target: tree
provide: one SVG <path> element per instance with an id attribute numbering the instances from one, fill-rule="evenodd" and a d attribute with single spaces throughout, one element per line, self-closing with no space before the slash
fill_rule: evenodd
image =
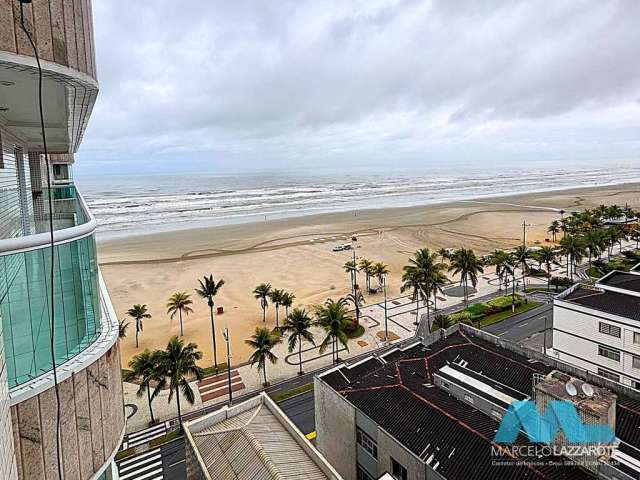
<path id="1" fill-rule="evenodd" d="M 384 262 L 378 261 L 373 266 L 373 275 L 375 275 L 379 286 L 382 286 L 384 282 L 384 279 L 389 272 L 388 266 Z"/>
<path id="2" fill-rule="evenodd" d="M 417 270 L 417 274 L 419 284 L 418 287 L 424 297 L 427 309 L 427 320 L 430 324 L 430 312 L 429 297 L 433 292 L 432 282 L 434 278 L 441 275 L 445 265 L 437 261 L 437 254 L 431 252 L 426 248 L 422 248 L 415 252 L 414 257 L 409 260 L 409 266 L 413 266 Z M 417 322 L 420 320 L 418 316 Z"/>
<path id="3" fill-rule="evenodd" d="M 443 262 L 444 262 L 450 259 L 451 256 L 448 249 L 444 248 L 440 248 L 438 251 L 438 254 L 441 258 Z"/>
<path id="4" fill-rule="evenodd" d="M 443 272 L 439 271 L 438 272 L 434 272 L 430 280 L 431 292 L 429 292 L 433 295 L 434 301 L 434 313 L 437 309 L 437 297 L 438 293 L 443 294 L 443 288 L 449 284 L 449 279 Z"/>
<path id="5" fill-rule="evenodd" d="M 130 323 L 125 320 L 127 319 L 123 319 L 119 321 L 119 334 L 117 338 L 122 339 L 126 337 L 128 326 L 129 328 Z"/>
<path id="6" fill-rule="evenodd" d="M 359 324 L 360 314 L 360 310 L 361 306 L 366 302 L 363 295 L 358 288 L 355 292 L 346 296 L 345 299 L 348 303 L 352 304 L 354 308 L 356 316 L 355 323 L 356 329 Z"/>
<path id="7" fill-rule="evenodd" d="M 581 261 L 585 252 L 585 247 L 583 241 L 579 236 L 573 235 L 568 235 L 560 241 L 561 251 L 567 258 L 567 275 L 569 278 L 573 278 L 575 264 Z"/>
<path id="8" fill-rule="evenodd" d="M 185 292 L 176 292 L 170 297 L 166 306 L 168 315 L 169 313 L 172 320 L 177 312 L 179 314 L 180 328 L 180 336 L 183 336 L 183 314 L 188 315 L 194 311 L 191 306 L 194 302 L 190 299 L 190 295 Z"/>
<path id="9" fill-rule="evenodd" d="M 275 307 L 276 315 L 276 329 L 279 329 L 279 307 L 282 303 L 285 294 L 284 290 L 278 289 L 272 289 L 270 292 L 269 297 L 272 303 Z"/>
<path id="10" fill-rule="evenodd" d="M 411 290 L 413 299 L 416 303 L 416 317 L 415 324 L 419 324 L 419 319 L 420 299 L 422 294 L 421 290 L 422 286 L 422 273 L 415 265 L 407 265 L 403 267 L 403 274 L 401 279 L 402 283 L 400 290 L 403 294 L 406 291 Z"/>
<path id="11" fill-rule="evenodd" d="M 168 402 L 170 403 L 174 395 L 176 396 L 177 410 L 181 431 L 183 423 L 180 398 L 183 394 L 188 403 L 193 405 L 195 401 L 195 395 L 189 383 L 190 378 L 201 380 L 202 376 L 202 372 L 201 368 L 197 366 L 197 361 L 202 359 L 202 352 L 198 350 L 196 343 L 190 343 L 185 345 L 183 341 L 174 335 L 168 342 L 166 350 L 158 352 L 157 372 L 159 380 L 153 394 L 154 398 L 162 389 L 169 388 L 169 393 Z"/>
<path id="12" fill-rule="evenodd" d="M 289 308 L 291 308 L 295 299 L 295 295 L 293 293 L 287 292 L 283 292 L 282 298 L 281 301 L 281 305 L 285 307 L 285 316 L 288 317 L 289 315 Z"/>
<path id="13" fill-rule="evenodd" d="M 127 311 L 127 315 L 135 319 L 136 329 L 136 338 L 135 336 L 136 344 L 137 349 L 139 345 L 138 339 L 139 333 L 143 331 L 143 320 L 153 317 L 148 313 L 146 304 L 136 304 Z"/>
<path id="14" fill-rule="evenodd" d="M 545 264 L 547 272 L 547 280 L 548 278 L 547 287 L 547 291 L 550 285 L 551 271 L 551 264 L 555 263 L 556 257 L 556 253 L 555 249 L 549 246 L 543 246 L 537 253 L 537 257 L 541 263 Z"/>
<path id="15" fill-rule="evenodd" d="M 357 268 L 357 267 L 356 263 L 352 260 L 345 262 L 343 266 L 344 271 L 350 275 L 350 279 L 351 283 L 352 293 L 355 291 L 356 277 L 355 279 Z"/>
<path id="16" fill-rule="evenodd" d="M 630 235 L 630 239 L 636 242 L 636 249 L 637 251 L 640 247 L 640 231 L 639 231 L 636 229 L 635 229 L 631 231 Z"/>
<path id="17" fill-rule="evenodd" d="M 129 382 L 139 382 L 139 387 L 137 391 L 138 398 L 142 397 L 146 392 L 151 418 L 151 423 L 154 424 L 155 420 L 152 406 L 152 402 L 155 397 L 151 393 L 151 382 L 156 383 L 162 381 L 162 374 L 158 368 L 160 351 L 156 351 L 152 352 L 147 349 L 133 357 L 128 364 L 130 369 L 124 377 L 124 381 Z"/>
<path id="18" fill-rule="evenodd" d="M 547 232 L 551 234 L 553 242 L 556 242 L 557 234 L 560 233 L 560 222 L 557 220 L 553 220 L 547 230 Z"/>
<path id="19" fill-rule="evenodd" d="M 271 284 L 267 283 L 261 283 L 253 290 L 254 298 L 259 299 L 261 307 L 263 311 L 263 322 L 266 322 L 266 310 L 268 307 L 268 300 L 271 290 Z"/>
<path id="20" fill-rule="evenodd" d="M 583 236 L 584 245 L 588 251 L 588 262 L 590 267 L 591 265 L 593 257 L 599 257 L 602 251 L 606 246 L 606 242 L 604 238 L 604 232 L 601 230 L 588 230 Z"/>
<path id="21" fill-rule="evenodd" d="M 432 327 L 432 331 L 436 331 L 440 329 L 446 329 L 453 325 L 453 323 L 451 319 L 448 315 L 444 314 L 435 315 Z"/>
<path id="22" fill-rule="evenodd" d="M 310 330 L 314 323 L 309 313 L 304 308 L 296 308 L 287 316 L 282 329 L 282 333 L 289 332 L 288 343 L 288 351 L 291 353 L 295 349 L 297 344 L 299 357 L 299 374 L 303 375 L 302 360 L 302 342 L 305 340 L 311 343 L 315 346 L 314 336 Z"/>
<path id="23" fill-rule="evenodd" d="M 281 336 L 277 333 L 272 331 L 265 327 L 257 327 L 253 336 L 249 339 L 245 340 L 246 344 L 255 350 L 252 354 L 249 359 L 251 366 L 257 363 L 259 373 L 262 370 L 264 377 L 264 387 L 268 386 L 266 370 L 266 362 L 268 361 L 274 364 L 277 362 L 278 358 L 271 350 L 282 341 Z"/>
<path id="24" fill-rule="evenodd" d="M 490 263 L 495 265 L 495 270 L 498 277 L 499 283 L 499 290 L 501 290 L 503 283 L 506 284 L 505 279 L 512 274 L 513 266 L 512 268 L 513 260 L 511 256 L 508 252 L 502 250 L 495 250 L 490 256 Z"/>
<path id="25" fill-rule="evenodd" d="M 345 299 L 341 299 L 337 302 L 329 298 L 323 305 L 318 305 L 314 307 L 314 312 L 318 325 L 322 327 L 327 334 L 321 343 L 319 351 L 322 355 L 331 343 L 332 349 L 332 359 L 336 364 L 338 361 L 338 343 L 340 343 L 348 350 L 348 338 L 346 331 L 349 325 L 353 321 L 348 312 Z"/>
<path id="26" fill-rule="evenodd" d="M 526 276 L 528 272 L 529 268 L 527 262 L 530 257 L 530 252 L 528 248 L 524 245 L 519 245 L 514 249 L 513 254 L 514 263 L 517 265 L 519 264 L 522 270 L 523 287 L 526 283 Z"/>
<path id="27" fill-rule="evenodd" d="M 208 278 L 206 275 L 203 279 L 199 280 L 199 287 L 194 291 L 202 298 L 206 298 L 207 300 L 210 311 L 210 315 L 212 334 L 213 346 L 214 368 L 216 373 L 218 373 L 217 354 L 215 319 L 215 297 L 225 283 L 221 278 L 217 283 L 211 273 Z"/>
<path id="28" fill-rule="evenodd" d="M 374 263 L 370 260 L 366 258 L 359 259 L 358 266 L 359 270 L 365 273 L 365 278 L 366 288 L 368 292 L 370 289 L 370 280 L 373 269 Z"/>
<path id="29" fill-rule="evenodd" d="M 472 249 L 461 248 L 453 254 L 449 268 L 449 271 L 453 271 L 454 274 L 460 274 L 461 280 L 464 290 L 464 300 L 465 306 L 468 302 L 468 284 L 470 280 L 473 287 L 476 288 L 479 273 L 483 273 L 482 261 L 476 256 Z"/>

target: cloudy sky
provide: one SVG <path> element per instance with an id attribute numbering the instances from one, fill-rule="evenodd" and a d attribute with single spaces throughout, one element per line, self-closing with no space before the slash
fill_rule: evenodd
<path id="1" fill-rule="evenodd" d="M 119 171 L 166 172 L 180 170 L 234 171 L 291 167 L 384 166 L 428 167 L 433 164 L 497 164 L 538 160 L 553 162 L 640 162 L 640 1 L 507 1 L 466 2 L 405 0 L 231 1 L 168 1 L 94 0 L 93 5 L 100 92 L 76 165 L 84 173 L 104 171 L 106 165 Z"/>

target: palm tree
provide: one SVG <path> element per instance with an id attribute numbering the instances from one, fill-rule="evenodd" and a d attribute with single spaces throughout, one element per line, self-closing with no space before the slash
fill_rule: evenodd
<path id="1" fill-rule="evenodd" d="M 471 249 L 461 248 L 453 254 L 449 268 L 449 271 L 453 271 L 454 274 L 460 274 L 461 282 L 464 287 L 464 300 L 465 306 L 468 302 L 468 282 L 470 281 L 473 287 L 476 287 L 478 278 L 478 274 L 484 272 L 482 262 Z"/>
<path id="2" fill-rule="evenodd" d="M 263 311 L 263 322 L 266 322 L 266 310 L 268 307 L 268 300 L 271 290 L 271 284 L 267 283 L 261 283 L 253 290 L 254 298 L 260 299 L 261 307 Z"/>
<path id="3" fill-rule="evenodd" d="M 547 232 L 552 234 L 552 239 L 554 243 L 556 242 L 557 234 L 560 233 L 560 222 L 557 220 L 553 220 L 547 230 Z"/>
<path id="4" fill-rule="evenodd" d="M 151 318 L 151 315 L 148 313 L 146 304 L 136 304 L 127 311 L 127 315 L 135 319 L 136 327 L 136 349 L 139 345 L 138 339 L 139 333 L 143 331 L 143 320 L 146 319 Z"/>
<path id="5" fill-rule="evenodd" d="M 428 248 L 423 248 L 415 252 L 414 257 L 409 260 L 410 266 L 414 266 L 417 270 L 420 278 L 420 289 L 425 297 L 424 300 L 426 302 L 427 312 L 427 320 L 430 324 L 430 309 L 428 297 L 433 293 L 435 293 L 432 286 L 432 282 L 434 278 L 442 275 L 442 271 L 445 267 L 445 264 L 437 261 L 437 253 L 431 253 Z"/>
<path id="6" fill-rule="evenodd" d="M 178 419 L 179 417 L 180 428 L 182 431 L 182 415 L 180 398 L 183 394 L 187 402 L 193 405 L 195 401 L 195 395 L 189 383 L 190 379 L 202 380 L 202 372 L 201 368 L 197 366 L 197 361 L 202 359 L 202 352 L 198 350 L 196 343 L 190 343 L 185 345 L 183 341 L 174 335 L 169 341 L 166 350 L 158 352 L 157 373 L 159 380 L 153 394 L 153 398 L 163 389 L 167 387 L 168 383 L 169 393 L 168 402 L 170 403 L 174 395 L 176 396 Z"/>
<path id="7" fill-rule="evenodd" d="M 122 339 L 126 337 L 126 333 L 130 323 L 125 320 L 127 319 L 123 319 L 119 321 L 119 334 L 117 338 Z"/>
<path id="8" fill-rule="evenodd" d="M 210 311 L 210 316 L 212 332 L 214 365 L 215 373 L 218 373 L 216 339 L 215 316 L 215 303 L 214 299 L 222 287 L 225 283 L 223 279 L 216 282 L 211 273 L 209 277 L 205 277 L 199 281 L 200 287 L 195 290 L 198 295 L 202 298 L 206 298 L 207 300 Z"/>
<path id="9" fill-rule="evenodd" d="M 130 370 L 124 377 L 124 381 L 131 382 L 139 381 L 139 387 L 136 395 L 140 398 L 146 393 L 151 417 L 151 424 L 155 424 L 155 420 L 152 405 L 152 401 L 156 397 L 151 395 L 151 382 L 158 382 L 163 380 L 158 368 L 159 358 L 160 351 L 156 351 L 152 352 L 146 349 L 144 351 L 134 356 L 128 363 Z"/>
<path id="10" fill-rule="evenodd" d="M 289 315 L 289 308 L 292 307 L 295 296 L 293 293 L 287 292 L 283 292 L 282 298 L 280 304 L 285 307 L 285 316 L 288 317 Z"/>
<path id="11" fill-rule="evenodd" d="M 379 286 L 382 286 L 384 282 L 384 279 L 389 272 L 388 266 L 384 262 L 378 261 L 373 266 L 373 275 L 375 275 L 377 279 Z"/>
<path id="12" fill-rule="evenodd" d="M 513 267 L 512 266 L 513 260 L 510 254 L 503 250 L 495 250 L 490 256 L 490 263 L 495 265 L 495 270 L 498 277 L 499 283 L 499 290 L 501 290 L 507 276 L 512 274 Z"/>
<path id="13" fill-rule="evenodd" d="M 420 302 L 423 280 L 422 272 L 414 265 L 407 265 L 403 267 L 403 274 L 401 279 L 402 283 L 400 290 L 403 293 L 408 290 L 412 290 L 412 297 L 416 304 L 416 317 L 415 324 L 419 324 L 419 316 Z"/>
<path id="14" fill-rule="evenodd" d="M 288 351 L 291 353 L 298 345 L 299 363 L 299 374 L 303 375 L 302 360 L 302 343 L 303 339 L 310 342 L 315 346 L 314 336 L 310 330 L 314 323 L 309 314 L 304 308 L 296 308 L 287 316 L 281 332 L 289 332 L 290 334 L 288 338 Z"/>
<path id="15" fill-rule="evenodd" d="M 445 272 L 434 272 L 430 279 L 431 293 L 434 299 L 434 313 L 437 309 L 437 297 L 438 293 L 443 294 L 443 288 L 449 284 L 449 278 L 443 273 Z"/>
<path id="16" fill-rule="evenodd" d="M 434 317 L 434 319 L 432 327 L 432 331 L 436 331 L 440 329 L 446 329 L 453 325 L 453 323 L 451 319 L 448 315 L 444 314 L 439 314 Z"/>
<path id="17" fill-rule="evenodd" d="M 183 313 L 188 316 L 194 310 L 191 308 L 192 302 L 190 295 L 185 292 L 176 292 L 170 297 L 166 306 L 168 315 L 169 313 L 172 320 L 177 312 L 179 314 L 180 326 L 180 336 L 183 336 Z"/>
<path id="18" fill-rule="evenodd" d="M 344 271 L 350 275 L 352 293 L 354 293 L 355 289 L 355 285 L 356 281 L 355 277 L 357 269 L 357 267 L 356 263 L 352 260 L 345 262 L 343 266 Z"/>
<path id="19" fill-rule="evenodd" d="M 258 371 L 262 370 L 264 377 L 264 382 L 263 386 L 268 386 L 266 370 L 266 364 L 267 360 L 274 364 L 277 362 L 278 358 L 271 350 L 282 341 L 281 336 L 265 327 L 257 327 L 253 336 L 244 342 L 255 350 L 249 358 L 251 366 L 257 363 L 258 367 Z"/>
<path id="20" fill-rule="evenodd" d="M 640 231 L 636 229 L 635 229 L 631 231 L 630 235 L 630 239 L 634 241 L 636 241 L 636 249 L 637 251 L 640 247 Z"/>
<path id="21" fill-rule="evenodd" d="M 365 273 L 365 279 L 367 293 L 370 289 L 370 280 L 374 263 L 370 260 L 366 258 L 359 259 L 358 266 L 359 270 Z"/>
<path id="22" fill-rule="evenodd" d="M 348 338 L 346 331 L 349 325 L 353 321 L 347 310 L 345 298 L 336 302 L 329 298 L 323 305 L 318 305 L 314 307 L 314 311 L 317 322 L 319 326 L 323 327 L 327 334 L 321 343 L 319 351 L 321 355 L 327 348 L 330 343 L 332 347 L 332 359 L 336 364 L 338 361 L 338 342 L 342 344 L 348 351 Z"/>
<path id="23" fill-rule="evenodd" d="M 443 262 L 444 262 L 450 259 L 451 256 L 447 248 L 440 248 L 437 253 L 441 258 Z"/>
<path id="24" fill-rule="evenodd" d="M 269 295 L 271 302 L 274 304 L 276 313 L 276 329 L 279 329 L 279 307 L 282 303 L 284 298 L 285 292 L 281 289 L 272 289 Z"/>
<path id="25" fill-rule="evenodd" d="M 582 239 L 575 235 L 569 235 L 560 241 L 560 245 L 563 253 L 567 258 L 567 275 L 569 278 L 573 278 L 575 264 L 581 261 L 585 252 L 585 247 Z"/>
<path id="26" fill-rule="evenodd" d="M 560 230 L 563 234 L 563 238 L 565 238 L 569 232 L 570 231 L 569 218 L 570 217 L 565 217 L 560 220 Z"/>
<path id="27" fill-rule="evenodd" d="M 346 301 L 354 306 L 356 316 L 355 323 L 356 329 L 359 324 L 360 312 L 361 306 L 366 302 L 363 295 L 359 289 L 357 289 L 354 294 L 350 294 L 345 297 Z"/>
<path id="28" fill-rule="evenodd" d="M 549 246 L 543 246 L 537 253 L 537 257 L 541 263 L 545 264 L 547 272 L 547 291 L 550 287 L 551 269 L 551 264 L 555 263 L 556 257 L 556 253 L 555 249 Z"/>
<path id="29" fill-rule="evenodd" d="M 588 251 L 588 260 L 589 266 L 591 266 L 592 258 L 595 257 L 599 257 L 602 251 L 606 247 L 603 232 L 602 230 L 588 230 L 583 236 L 584 245 Z"/>
<path id="30" fill-rule="evenodd" d="M 523 287 L 526 283 L 526 276 L 528 272 L 529 268 L 527 262 L 531 255 L 529 249 L 524 245 L 519 245 L 514 249 L 513 254 L 514 262 L 516 265 L 519 264 L 522 270 Z"/>

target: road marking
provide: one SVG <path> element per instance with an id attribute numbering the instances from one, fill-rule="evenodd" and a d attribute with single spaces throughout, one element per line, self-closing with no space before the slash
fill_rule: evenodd
<path id="1" fill-rule="evenodd" d="M 308 440 L 312 440 L 316 438 L 317 434 L 316 431 L 314 431 L 305 435 L 305 436 Z"/>
<path id="2" fill-rule="evenodd" d="M 523 327 L 525 326 L 530 322 L 525 322 L 521 324 L 520 323 L 519 327 Z"/>
<path id="3" fill-rule="evenodd" d="M 144 464 L 148 462 L 150 462 L 154 463 L 159 460 L 160 460 L 162 456 L 159 451 L 158 454 L 144 459 L 138 463 L 134 463 L 130 465 L 120 467 L 120 472 L 121 476 L 126 473 L 130 470 L 139 467 L 139 464 Z"/>
<path id="4" fill-rule="evenodd" d="M 181 460 L 177 462 L 170 464 L 169 467 L 173 467 L 182 463 L 186 461 L 184 458 L 183 460 Z"/>
<path id="5" fill-rule="evenodd" d="M 146 452 L 129 459 L 124 460 L 120 462 L 119 461 L 119 466 L 122 467 L 126 465 L 130 464 L 134 462 L 138 462 L 143 458 L 153 454 L 160 453 L 160 448 L 155 448 L 157 449 L 151 450 Z"/>

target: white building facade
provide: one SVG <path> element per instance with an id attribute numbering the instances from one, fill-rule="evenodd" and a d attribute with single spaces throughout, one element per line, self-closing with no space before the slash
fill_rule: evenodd
<path id="1" fill-rule="evenodd" d="M 634 388 L 640 389 L 640 273 L 614 271 L 602 278 L 592 287 L 577 284 L 554 299 L 553 320 L 553 347 L 546 352 L 553 357 L 580 368 Z"/>

